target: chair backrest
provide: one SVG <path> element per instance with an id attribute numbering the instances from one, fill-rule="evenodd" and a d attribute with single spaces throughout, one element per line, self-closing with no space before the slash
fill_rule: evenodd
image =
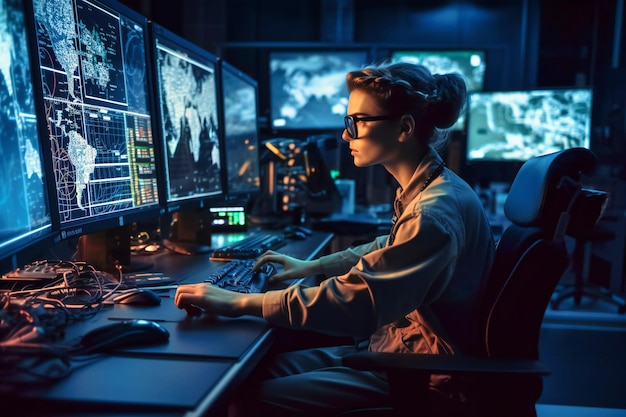
<path id="1" fill-rule="evenodd" d="M 564 239 L 565 235 L 575 236 L 592 228 L 600 217 L 608 195 L 603 192 L 583 188 L 580 182 L 581 174 L 590 174 L 596 169 L 597 157 L 586 148 L 574 148 L 542 156 L 531 158 L 522 165 L 512 184 L 504 206 L 505 215 L 511 223 L 498 242 L 492 270 L 483 285 L 480 320 L 484 335 L 484 353 L 491 357 L 504 357 L 537 359 L 540 327 L 546 308 L 558 282 L 568 266 L 570 257 Z"/>

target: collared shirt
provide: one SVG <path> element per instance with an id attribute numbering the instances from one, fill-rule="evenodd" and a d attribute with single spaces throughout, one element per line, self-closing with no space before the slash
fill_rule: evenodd
<path id="1" fill-rule="evenodd" d="M 495 247 L 489 223 L 477 195 L 466 182 L 449 169 L 445 169 L 423 190 L 423 185 L 442 163 L 441 157 L 432 148 L 419 165 L 406 189 L 398 189 L 394 203 L 395 221 L 389 235 L 376 238 L 373 242 L 325 256 L 320 258 L 323 274 L 329 278 L 313 288 L 296 285 L 283 290 L 266 292 L 263 301 L 263 315 L 269 322 L 279 326 L 312 330 L 332 335 L 370 339 L 369 349 L 377 351 L 435 353 L 453 353 L 456 349 L 471 350 L 479 337 L 470 323 L 478 317 L 475 302 L 482 278 L 488 272 L 492 262 Z"/>

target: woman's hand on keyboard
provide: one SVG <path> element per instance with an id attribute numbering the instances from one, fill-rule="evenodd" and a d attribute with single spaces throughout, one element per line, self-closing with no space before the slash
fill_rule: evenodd
<path id="1" fill-rule="evenodd" d="M 230 317 L 238 317 L 244 315 L 249 315 L 262 316 L 262 304 L 263 294 L 243 294 L 227 290 L 205 283 L 181 285 L 177 288 L 174 302 L 177 307 L 189 311 L 193 311 L 198 307 L 202 309 L 207 315 L 212 316 L 220 315 Z"/>
<path id="2" fill-rule="evenodd" d="M 320 267 L 319 260 L 305 261 L 273 251 L 267 251 L 258 258 L 253 268 L 253 272 L 257 270 L 263 265 L 267 263 L 274 263 L 282 265 L 283 269 L 272 276 L 269 281 L 272 282 L 279 282 L 292 279 L 302 278 L 311 275 L 318 274 L 320 271 Z"/>

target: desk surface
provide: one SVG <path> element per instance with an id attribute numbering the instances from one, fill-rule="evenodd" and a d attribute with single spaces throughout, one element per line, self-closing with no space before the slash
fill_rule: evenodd
<path id="1" fill-rule="evenodd" d="M 188 319 L 185 312 L 173 304 L 174 288 L 160 292 L 163 302 L 158 306 L 150 307 L 123 305 L 107 305 L 95 316 L 67 326 L 64 343 L 75 343 L 88 331 L 116 320 L 140 318 L 157 321 L 171 333 L 168 344 L 126 349 L 107 355 L 102 355 L 89 362 L 75 364 L 71 374 L 50 385 L 27 384 L 22 386 L 8 386 L 0 384 L 0 399 L 6 407 L 11 403 L 23 407 L 30 407 L 29 415 L 116 415 L 194 416 L 204 414 L 224 405 L 227 397 L 245 378 L 271 346 L 272 330 L 264 319 L 248 316 L 235 319 L 222 317 L 212 320 L 200 318 Z M 164 251 L 141 259 L 153 263 L 153 270 L 164 272 L 181 283 L 202 282 L 208 274 L 224 264 L 208 260 L 209 255 L 186 256 Z M 329 245 L 333 237 L 332 233 L 316 232 L 305 240 L 291 240 L 280 252 L 304 259 L 311 259 L 322 253 Z"/>

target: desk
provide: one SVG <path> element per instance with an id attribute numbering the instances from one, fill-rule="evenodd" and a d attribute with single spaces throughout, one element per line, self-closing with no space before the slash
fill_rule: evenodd
<path id="1" fill-rule="evenodd" d="M 169 342 L 164 345 L 127 349 L 81 364 L 71 374 L 51 385 L 42 386 L 30 385 L 10 387 L 0 393 L 3 410 L 11 410 L 16 415 L 43 416 L 137 416 L 187 417 L 213 415 L 226 404 L 230 396 L 254 368 L 270 347 L 273 339 L 273 329 L 262 319 L 247 316 L 235 319 L 221 317 L 214 321 L 198 319 L 186 320 L 186 313 L 173 305 L 174 289 L 163 292 L 163 301 L 160 306 L 148 307 L 121 305 L 106 306 L 94 317 L 69 326 L 66 331 L 65 342 L 77 341 L 87 331 L 115 320 L 129 318 L 141 318 L 158 321 L 171 332 Z M 184 256 L 165 251 L 149 257 L 154 270 L 163 272 L 183 283 L 202 282 L 208 273 L 223 265 L 209 260 L 209 255 Z M 325 252 L 333 237 L 333 233 L 316 232 L 305 240 L 291 241 L 280 251 L 296 257 L 310 260 Z"/>

